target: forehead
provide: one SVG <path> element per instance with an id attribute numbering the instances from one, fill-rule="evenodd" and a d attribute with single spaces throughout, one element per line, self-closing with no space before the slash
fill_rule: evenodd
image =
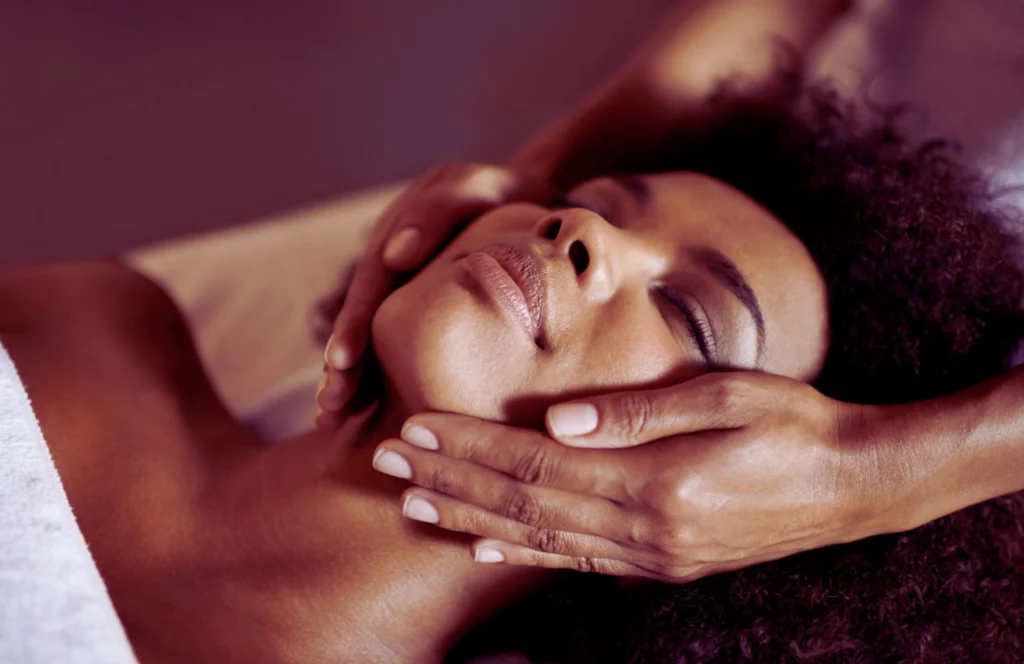
<path id="1" fill-rule="evenodd" d="M 710 233 L 721 231 L 725 240 L 733 239 L 741 231 L 752 234 L 758 238 L 791 245 L 802 248 L 802 243 L 773 215 L 744 193 L 722 181 L 697 173 L 683 172 L 641 176 L 648 191 L 646 202 L 650 220 L 664 226 L 693 231 L 700 229 Z"/>
<path id="2" fill-rule="evenodd" d="M 643 216 L 645 229 L 662 242 L 671 243 L 684 251 L 707 247 L 719 251 L 733 262 L 756 295 L 763 313 L 766 331 L 765 370 L 805 379 L 818 372 L 827 342 L 827 317 L 825 285 L 817 267 L 805 246 L 782 222 L 752 199 L 725 183 L 697 173 L 671 173 L 643 177 L 649 191 Z"/>

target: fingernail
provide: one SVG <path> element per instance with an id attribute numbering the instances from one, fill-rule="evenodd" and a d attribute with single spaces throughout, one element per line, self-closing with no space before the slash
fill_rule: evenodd
<path id="1" fill-rule="evenodd" d="M 383 260 L 387 263 L 392 263 L 400 260 L 406 257 L 414 251 L 418 242 L 419 236 L 419 230 L 412 228 L 405 228 L 400 231 L 391 238 L 387 243 L 382 254 Z"/>
<path id="2" fill-rule="evenodd" d="M 404 479 L 410 479 L 412 475 L 411 467 L 406 459 L 397 453 L 389 450 L 378 450 L 373 459 L 372 464 L 375 469 L 385 474 Z"/>
<path id="3" fill-rule="evenodd" d="M 554 434 L 560 436 L 580 436 L 591 432 L 598 426 L 598 413 L 596 407 L 587 403 L 572 403 L 553 406 L 549 410 L 549 421 Z"/>
<path id="4" fill-rule="evenodd" d="M 330 366 L 340 371 L 349 368 L 349 359 L 347 350 L 338 344 L 333 335 L 329 339 L 325 349 L 324 358 L 326 363 Z"/>
<path id="5" fill-rule="evenodd" d="M 413 424 L 407 424 L 403 429 L 401 433 L 402 439 L 411 444 L 424 449 L 431 450 L 439 450 L 439 442 L 433 433 L 421 425 Z"/>
<path id="6" fill-rule="evenodd" d="M 439 514 L 435 507 L 427 501 L 421 498 L 414 496 L 410 496 L 405 502 L 402 509 L 403 515 L 411 519 L 427 523 L 435 524 L 439 522 Z"/>
<path id="7" fill-rule="evenodd" d="M 474 554 L 474 561 L 481 563 L 500 563 L 504 561 L 504 555 L 499 551 L 494 549 L 482 547 L 478 547 Z"/>

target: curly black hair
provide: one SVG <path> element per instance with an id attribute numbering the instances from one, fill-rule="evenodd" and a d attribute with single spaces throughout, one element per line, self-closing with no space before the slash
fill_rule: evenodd
<path id="1" fill-rule="evenodd" d="M 1017 245 L 1007 229 L 1014 220 L 995 206 L 985 182 L 956 160 L 954 147 L 940 140 L 916 144 L 900 133 L 898 111 L 862 108 L 845 102 L 824 85 L 805 86 L 798 76 L 783 73 L 771 90 L 753 97 L 726 86 L 710 100 L 702 133 L 669 142 L 654 171 L 697 170 L 733 185 L 772 212 L 803 241 L 822 272 L 828 290 L 831 343 L 817 388 L 834 398 L 861 403 L 913 402 L 960 389 L 1005 371 L 1023 332 L 1021 308 L 1024 280 L 1014 258 Z M 508 611 L 502 620 L 520 638 L 502 639 L 503 630 L 484 630 L 472 641 L 523 650 L 539 661 L 588 662 L 1006 662 L 1024 659 L 1024 493 L 984 502 L 906 533 L 878 536 L 680 585 L 647 583 L 625 589 L 611 580 L 579 576 Z"/>

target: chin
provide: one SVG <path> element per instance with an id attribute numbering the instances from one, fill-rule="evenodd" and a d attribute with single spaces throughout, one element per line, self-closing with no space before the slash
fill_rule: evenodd
<path id="1" fill-rule="evenodd" d="M 451 281 L 428 289 L 417 278 L 394 292 L 379 308 L 372 322 L 372 343 L 390 390 L 410 412 L 429 410 L 453 412 L 491 420 L 507 420 L 506 404 L 510 388 L 520 383 L 515 375 L 524 369 L 524 362 L 507 348 L 505 335 L 495 328 L 493 317 L 489 317 L 463 288 Z"/>

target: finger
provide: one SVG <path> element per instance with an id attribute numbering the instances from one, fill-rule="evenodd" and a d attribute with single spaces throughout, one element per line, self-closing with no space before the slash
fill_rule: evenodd
<path id="1" fill-rule="evenodd" d="M 354 267 L 343 277 L 345 283 L 341 309 L 333 322 L 333 329 L 325 351 L 326 362 L 335 369 L 344 370 L 353 366 L 366 349 L 372 318 L 379 306 L 398 282 L 398 276 L 383 264 L 382 255 L 386 243 L 394 228 L 396 211 L 400 210 L 419 195 L 420 188 L 413 185 L 400 194 L 383 212 L 377 222 L 375 231 L 361 258 L 355 262 Z"/>
<path id="2" fill-rule="evenodd" d="M 617 448 L 634 446 L 675 435 L 740 427 L 748 424 L 755 413 L 751 406 L 761 389 L 761 374 L 716 373 L 705 375 L 667 388 L 599 395 L 586 400 L 555 405 L 547 410 L 546 425 L 552 437 L 569 446 L 595 448 Z"/>
<path id="3" fill-rule="evenodd" d="M 414 186 L 408 189 L 383 212 L 377 224 L 379 229 L 353 272 L 344 303 L 336 320 L 326 353 L 328 364 L 340 370 L 350 368 L 366 350 L 372 319 L 380 305 L 399 283 L 400 277 L 385 261 L 385 256 L 391 259 L 396 252 L 408 253 L 411 249 L 428 244 L 432 234 L 442 234 L 442 240 L 457 221 L 452 219 L 452 213 L 469 214 L 450 205 L 444 206 L 445 201 L 431 203 L 424 193 L 424 185 Z M 414 209 L 429 223 L 421 224 L 430 228 L 414 228 L 402 223 L 403 219 L 407 220 L 409 209 Z M 407 260 L 405 268 L 411 269 L 419 265 Z M 432 251 L 440 243 L 440 239 L 423 252 Z"/>
<path id="4" fill-rule="evenodd" d="M 346 298 L 356 267 L 357 261 L 350 261 L 340 273 L 337 282 L 336 288 L 328 294 L 318 300 L 313 311 L 311 324 L 314 338 L 318 343 L 327 344 L 333 332 L 334 324 Z"/>
<path id="5" fill-rule="evenodd" d="M 658 578 L 658 576 L 636 565 L 624 561 L 583 555 L 577 556 L 550 553 L 511 543 L 488 539 L 473 544 L 474 561 L 485 563 L 498 563 L 554 569 L 564 569 L 613 576 L 638 576 L 650 578 Z"/>
<path id="6" fill-rule="evenodd" d="M 333 333 L 328 343 L 325 356 L 329 365 L 338 370 L 345 370 L 353 367 L 365 351 L 367 347 L 372 319 L 380 305 L 399 283 L 400 277 L 383 266 L 378 254 L 371 251 L 365 255 L 356 269 L 342 308 L 334 324 Z"/>
<path id="7" fill-rule="evenodd" d="M 398 440 L 386 440 L 379 446 L 374 458 L 374 467 L 389 474 L 392 468 L 407 467 L 410 480 L 414 483 L 457 500 L 457 516 L 464 516 L 469 503 L 476 510 L 482 510 L 517 530 L 511 532 L 532 537 L 557 537 L 559 532 L 601 537 L 629 547 L 638 545 L 649 549 L 647 533 L 654 531 L 646 527 L 647 517 L 636 514 L 603 498 L 570 493 L 552 488 L 526 485 L 498 472 L 464 461 L 454 460 L 437 453 L 422 450 Z M 473 521 L 458 520 L 462 527 L 450 528 L 460 530 L 472 526 Z M 498 534 L 472 531 L 479 535 Z M 395 455 L 382 459 L 384 454 Z M 382 468 L 385 461 L 391 465 Z M 403 460 L 407 466 L 399 466 Z"/>
<path id="8" fill-rule="evenodd" d="M 613 558 L 622 559 L 635 555 L 615 542 L 597 536 L 553 529 L 530 527 L 445 495 L 416 488 L 403 494 L 402 510 L 405 517 L 439 526 L 448 530 L 499 539 L 542 551 L 564 555 Z"/>
<path id="9" fill-rule="evenodd" d="M 325 366 L 325 375 L 320 384 L 316 397 L 317 405 L 325 411 L 334 412 L 342 410 L 351 399 L 359 385 L 366 363 L 360 360 L 352 369 L 341 371 Z"/>
<path id="10" fill-rule="evenodd" d="M 317 429 L 324 431 L 333 431 L 338 429 L 341 425 L 345 418 L 345 413 L 338 411 L 325 411 L 317 404 L 314 422 Z"/>
<path id="11" fill-rule="evenodd" d="M 402 438 L 413 445 L 430 448 L 429 441 L 445 456 L 468 461 L 502 473 L 526 484 L 553 487 L 573 494 L 597 496 L 623 503 L 631 502 L 632 484 L 648 476 L 649 470 L 642 455 L 600 450 L 578 450 L 561 445 L 539 432 L 504 425 L 450 413 L 423 413 L 412 417 L 403 425 Z"/>
<path id="12" fill-rule="evenodd" d="M 452 176 L 451 182 L 446 186 L 438 182 L 435 196 L 424 193 L 419 196 L 411 196 L 394 207 L 389 224 L 390 232 L 382 253 L 383 264 L 392 270 L 407 271 L 419 268 L 432 254 L 470 221 L 481 214 L 514 198 L 519 192 L 518 179 L 512 172 L 500 167 L 482 165 L 460 166 L 464 173 Z M 443 173 L 436 178 L 443 181 Z"/>

